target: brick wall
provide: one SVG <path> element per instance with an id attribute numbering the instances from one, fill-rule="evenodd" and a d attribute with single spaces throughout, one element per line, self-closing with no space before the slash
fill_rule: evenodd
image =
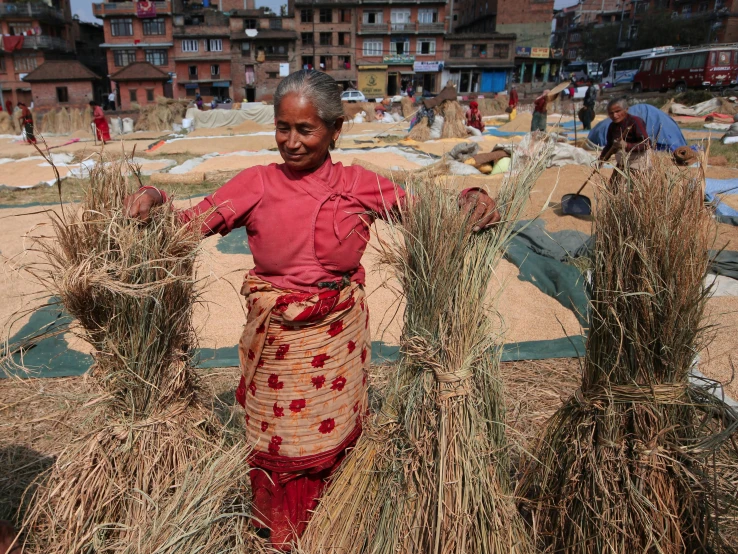
<path id="1" fill-rule="evenodd" d="M 167 15 L 161 15 L 165 23 L 165 35 L 143 35 L 143 21 L 132 14 L 124 18 L 132 19 L 132 36 L 113 36 L 111 30 L 111 22 L 115 19 L 120 18 L 105 18 L 103 24 L 106 44 L 135 44 L 136 56 L 136 61 L 146 61 L 145 49 L 147 48 L 147 44 L 168 43 L 173 42 L 173 35 L 172 18 Z M 175 72 L 174 53 L 175 55 L 174 47 L 155 47 L 152 49 L 160 49 L 167 50 L 168 54 L 167 65 L 156 66 L 164 72 Z M 113 73 L 122 67 L 116 66 L 114 54 L 112 49 L 107 48 L 107 62 L 110 73 Z"/>
<path id="2" fill-rule="evenodd" d="M 84 107 L 88 105 L 89 101 L 93 100 L 93 87 L 91 81 L 74 81 L 70 82 L 40 82 L 31 84 L 32 96 L 35 108 L 39 109 L 59 107 L 76 108 Z M 57 87 L 67 87 L 68 103 L 60 103 L 57 98 Z"/>
<path id="3" fill-rule="evenodd" d="M 157 97 L 164 97 L 164 91 L 163 82 L 159 81 L 155 82 L 151 81 L 147 81 L 137 82 L 134 81 L 130 82 L 118 82 L 120 92 L 119 99 L 122 111 L 131 109 L 132 99 L 131 101 L 130 90 L 136 90 L 136 102 L 141 106 L 153 103 Z M 153 91 L 153 101 L 147 100 L 147 90 Z"/>

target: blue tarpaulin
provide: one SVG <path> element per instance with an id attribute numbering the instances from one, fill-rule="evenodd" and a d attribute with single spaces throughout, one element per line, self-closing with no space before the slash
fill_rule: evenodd
<path id="1" fill-rule="evenodd" d="M 629 108 L 628 112 L 632 115 L 639 117 L 644 120 L 650 138 L 655 143 L 658 150 L 666 150 L 672 152 L 682 146 L 688 145 L 677 123 L 667 114 L 649 104 L 639 104 Z M 604 147 L 606 143 L 607 131 L 610 124 L 609 117 L 595 126 L 587 136 L 590 141 L 599 146 Z"/>

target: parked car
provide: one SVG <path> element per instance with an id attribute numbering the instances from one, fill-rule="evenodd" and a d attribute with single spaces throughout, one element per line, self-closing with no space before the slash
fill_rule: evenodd
<path id="1" fill-rule="evenodd" d="M 350 103 L 361 102 L 366 102 L 367 100 L 363 93 L 359 91 L 355 90 L 344 91 L 341 95 L 341 100 L 346 101 Z"/>

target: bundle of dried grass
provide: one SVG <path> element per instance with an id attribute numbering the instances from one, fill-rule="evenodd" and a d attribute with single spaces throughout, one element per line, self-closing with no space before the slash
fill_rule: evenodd
<path id="1" fill-rule="evenodd" d="M 696 355 L 706 344 L 707 334 L 702 322 L 708 291 L 703 284 L 715 232 L 710 214 L 704 205 L 702 184 L 695 174 L 679 170 L 667 155 L 658 155 L 646 171 L 625 171 L 616 187 L 601 181 L 595 217 L 591 328 L 589 333 L 581 386 L 549 422 L 535 451 L 528 458 L 520 490 L 545 551 L 589 554 L 647 552 L 671 553 L 721 551 L 718 523 L 725 513 L 724 501 L 737 501 L 736 488 L 712 470 L 713 454 L 738 425 L 722 402 L 690 384 L 688 376 Z M 722 496 L 720 487 L 726 486 L 731 493 Z"/>
<path id="2" fill-rule="evenodd" d="M 502 221 L 495 229 L 473 236 L 467 215 L 459 211 L 456 194 L 436 180 L 410 181 L 406 187 L 418 200 L 401 211 L 401 225 L 391 225 L 391 238 L 381 246 L 382 256 L 401 284 L 406 301 L 399 367 L 382 391 L 383 401 L 375 415 L 366 422 L 365 431 L 335 477 L 309 525 L 300 546 L 307 553 L 437 554 L 446 553 L 528 553 L 534 551 L 512 498 L 502 385 L 498 368 L 501 351 L 500 328 L 490 316 L 489 282 L 524 210 L 532 186 L 546 166 L 552 148 L 541 142 L 538 158 L 526 164 L 518 164 L 502 186 L 498 198 Z"/>
<path id="3" fill-rule="evenodd" d="M 463 108 L 456 100 L 443 102 L 439 107 L 440 115 L 444 118 L 444 122 L 442 130 L 442 138 L 466 138 L 469 134 L 466 129 L 465 113 Z"/>
<path id="4" fill-rule="evenodd" d="M 500 115 L 505 113 L 505 111 L 508 106 L 508 96 L 500 96 L 493 98 L 482 98 L 475 100 L 478 102 L 480 113 L 484 116 Z"/>
<path id="5" fill-rule="evenodd" d="M 422 117 L 413 127 L 408 134 L 406 138 L 420 142 L 424 142 L 430 139 L 430 134 L 431 132 L 428 119 L 427 117 Z"/>
<path id="6" fill-rule="evenodd" d="M 58 109 L 53 108 L 47 112 L 40 117 L 40 122 L 38 122 L 39 132 L 46 135 L 51 134 L 57 134 L 57 119 Z"/>
<path id="7" fill-rule="evenodd" d="M 41 238 L 37 243 L 48 264 L 34 273 L 58 297 L 83 330 L 83 338 L 95 348 L 91 381 L 101 394 L 91 407 L 87 426 L 63 452 L 36 491 L 23 524 L 28 537 L 27 552 L 57 553 L 115 551 L 136 541 L 142 552 L 148 552 L 146 537 L 161 537 L 161 531 L 148 527 L 158 521 L 156 515 L 169 510 L 167 502 L 182 491 L 193 467 L 202 467 L 202 461 L 219 457 L 224 439 L 217 419 L 201 400 L 199 383 L 190 361 L 196 344 L 191 313 L 196 297 L 194 270 L 200 242 L 200 225 L 182 226 L 171 202 L 156 209 L 146 224 L 125 215 L 122 200 L 139 187 L 138 172 L 129 158 L 102 159 L 91 171 L 82 207 L 64 207 L 59 215 L 52 215 L 53 237 Z M 219 506 L 224 523 L 235 498 L 241 503 L 243 473 L 226 464 L 218 474 L 219 486 L 234 488 L 227 505 Z M 179 515 L 181 523 L 194 514 L 187 512 Z M 239 508 L 235 517 L 242 519 L 244 510 Z M 212 510 L 201 506 L 190 506 L 195 510 Z"/>
<path id="8" fill-rule="evenodd" d="M 0 134 L 15 134 L 20 131 L 17 130 L 18 124 L 13 124 L 15 123 L 11 115 L 4 111 L 0 112 Z"/>
<path id="9" fill-rule="evenodd" d="M 134 130 L 137 131 L 158 131 L 171 130 L 174 123 L 181 123 L 186 111 L 188 101 L 175 100 L 158 97 L 155 103 L 144 106 L 139 106 L 139 115 Z"/>
<path id="10" fill-rule="evenodd" d="M 71 119 L 69 111 L 63 106 L 57 113 L 56 123 L 57 133 L 60 134 L 67 134 L 71 132 Z"/>
<path id="11" fill-rule="evenodd" d="M 412 115 L 416 110 L 414 100 L 411 98 L 406 96 L 402 97 L 401 101 L 402 117 L 406 118 Z"/>

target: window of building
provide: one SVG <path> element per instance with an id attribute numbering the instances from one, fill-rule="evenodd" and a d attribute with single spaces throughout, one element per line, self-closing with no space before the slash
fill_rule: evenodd
<path id="1" fill-rule="evenodd" d="M 373 57 L 382 56 L 383 52 L 383 44 L 381 40 L 363 40 L 363 55 L 366 56 Z"/>
<path id="2" fill-rule="evenodd" d="M 691 4 L 687 4 L 682 7 L 682 14 L 684 15 L 688 15 L 692 13 L 692 8 Z"/>
<path id="3" fill-rule="evenodd" d="M 129 89 L 129 96 L 130 102 L 137 102 L 137 89 Z"/>
<path id="4" fill-rule="evenodd" d="M 351 69 L 351 56 L 345 55 L 347 56 L 338 56 L 338 68 L 341 69 L 347 69 L 345 70 Z"/>
<path id="5" fill-rule="evenodd" d="M 311 56 L 302 56 L 302 68 L 305 69 L 312 69 L 313 67 L 313 57 Z"/>
<path id="6" fill-rule="evenodd" d="M 438 13 L 437 9 L 418 9 L 418 23 L 423 24 L 432 24 L 438 22 Z"/>
<path id="7" fill-rule="evenodd" d="M 249 42 L 243 42 L 241 45 L 242 54 L 246 55 L 250 55 L 251 51 L 251 43 Z"/>
<path id="8" fill-rule="evenodd" d="M 182 52 L 198 52 L 199 48 L 199 40 L 193 39 L 189 39 L 187 40 L 182 40 L 181 44 L 181 48 Z"/>
<path id="9" fill-rule="evenodd" d="M 314 34 L 310 32 L 308 33 L 303 32 L 302 34 L 301 32 L 301 41 L 303 45 L 310 45 L 314 44 Z"/>
<path id="10" fill-rule="evenodd" d="M 223 52 L 223 44 L 222 39 L 207 39 L 206 42 L 206 51 L 217 52 Z"/>
<path id="11" fill-rule="evenodd" d="M 220 75 L 220 68 L 219 64 L 212 64 L 211 67 L 211 76 L 214 77 L 219 77 Z"/>
<path id="12" fill-rule="evenodd" d="M 364 24 L 369 24 L 371 25 L 376 24 L 378 25 L 383 23 L 383 13 L 380 11 L 365 11 L 363 14 L 363 18 L 362 20 Z"/>
<path id="13" fill-rule="evenodd" d="M 573 60 L 577 58 L 577 54 L 578 50 L 576 49 L 569 49 L 568 51 L 567 58 L 571 60 Z"/>
<path id="14" fill-rule="evenodd" d="M 350 23 L 351 21 L 351 10 L 349 9 L 343 8 L 339 10 L 339 18 L 341 23 Z"/>
<path id="15" fill-rule="evenodd" d="M 158 49 L 154 50 L 145 50 L 145 57 L 146 61 L 156 66 L 163 66 L 168 64 L 168 54 L 167 50 L 163 49 Z"/>
<path id="16" fill-rule="evenodd" d="M 146 89 L 146 96 L 147 102 L 153 102 L 154 100 L 154 89 Z"/>
<path id="17" fill-rule="evenodd" d="M 213 88 L 207 85 L 199 85 L 199 89 L 201 96 L 212 96 Z"/>
<path id="18" fill-rule="evenodd" d="M 26 73 L 36 69 L 37 65 L 37 61 L 35 55 L 15 55 L 13 59 L 14 63 L 14 68 L 17 73 Z"/>
<path id="19" fill-rule="evenodd" d="M 409 26 L 410 22 L 410 10 L 406 9 L 392 9 L 391 12 L 391 18 L 392 30 L 404 30 Z"/>
<path id="20" fill-rule="evenodd" d="M 319 36 L 320 44 L 320 45 L 324 46 L 328 46 L 332 45 L 332 33 L 328 32 L 321 32 Z"/>
<path id="21" fill-rule="evenodd" d="M 116 67 L 123 67 L 127 65 L 136 61 L 136 53 L 135 49 L 125 49 L 121 50 L 113 50 L 114 59 L 114 63 Z"/>
<path id="22" fill-rule="evenodd" d="M 165 35 L 165 22 L 163 18 L 153 18 L 142 20 L 143 30 L 143 34 L 148 36 L 153 35 Z"/>
<path id="23" fill-rule="evenodd" d="M 390 44 L 390 55 L 399 56 L 404 56 L 410 54 L 410 47 L 408 38 L 399 38 L 391 40 L 393 41 Z"/>
<path id="24" fill-rule="evenodd" d="M 198 67 L 195 65 L 191 65 L 189 66 L 188 67 L 188 71 L 189 79 L 193 80 L 197 80 L 198 76 Z"/>
<path id="25" fill-rule="evenodd" d="M 8 23 L 9 29 L 11 35 L 19 36 L 29 32 L 33 27 L 31 23 L 23 22 L 12 22 Z"/>
<path id="26" fill-rule="evenodd" d="M 493 58 L 500 59 L 507 59 L 509 56 L 509 44 L 493 44 Z"/>
<path id="27" fill-rule="evenodd" d="M 255 19 L 245 19 L 244 22 L 244 29 L 257 29 L 257 20 Z"/>
<path id="28" fill-rule="evenodd" d="M 277 79 L 278 77 L 278 72 L 267 72 L 267 74 L 266 74 L 268 79 Z"/>
<path id="29" fill-rule="evenodd" d="M 472 57 L 475 58 L 482 57 L 480 58 L 486 57 L 487 49 L 487 44 L 472 44 Z"/>
<path id="30" fill-rule="evenodd" d="M 332 70 L 333 68 L 333 62 L 332 64 L 333 57 L 331 56 L 320 56 L 319 61 L 319 66 L 321 70 L 327 70 L 325 71 Z"/>
<path id="31" fill-rule="evenodd" d="M 465 55 L 465 45 L 461 44 L 452 44 L 450 47 L 450 57 L 455 58 L 463 58 Z"/>
<path id="32" fill-rule="evenodd" d="M 264 46 L 264 49 L 266 58 L 277 59 L 286 59 L 288 55 L 289 51 L 287 43 L 275 43 Z"/>
<path id="33" fill-rule="evenodd" d="M 699 4 L 698 12 L 706 12 L 708 9 L 708 4 L 707 2 L 703 2 Z"/>
<path id="34" fill-rule="evenodd" d="M 132 19 L 130 18 L 115 18 L 117 19 L 112 19 L 110 23 L 112 36 L 133 36 Z"/>
<path id="35" fill-rule="evenodd" d="M 56 87 L 56 93 L 57 101 L 60 103 L 66 103 L 69 101 L 68 92 L 68 87 Z"/>
<path id="36" fill-rule="evenodd" d="M 282 28 L 282 19 L 276 18 L 274 18 L 269 20 L 269 28 L 275 30 L 281 30 Z"/>
<path id="37" fill-rule="evenodd" d="M 338 45 L 341 46 L 350 46 L 350 33 L 346 32 L 341 32 L 339 33 L 338 34 Z"/>
<path id="38" fill-rule="evenodd" d="M 308 23 L 313 21 L 313 13 L 312 9 L 301 9 L 300 14 L 302 24 L 303 23 Z"/>
<path id="39" fill-rule="evenodd" d="M 572 42 L 576 43 L 581 42 L 581 37 L 580 33 L 576 32 L 577 33 L 571 33 L 570 37 L 569 38 L 570 42 Z"/>
<path id="40" fill-rule="evenodd" d="M 333 11 L 331 8 L 321 8 L 319 11 L 319 23 L 333 23 L 332 19 Z"/>
<path id="41" fill-rule="evenodd" d="M 417 55 L 434 55 L 436 52 L 436 43 L 435 39 L 429 39 L 419 38 L 417 41 Z"/>
<path id="42" fill-rule="evenodd" d="M 186 88 L 185 91 L 186 96 L 189 97 L 196 97 L 197 93 L 197 89 L 195 88 Z"/>

